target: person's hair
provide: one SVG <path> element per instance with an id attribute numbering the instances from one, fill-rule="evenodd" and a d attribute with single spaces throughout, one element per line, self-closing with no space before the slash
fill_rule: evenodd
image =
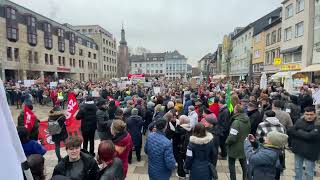
<path id="1" fill-rule="evenodd" d="M 163 118 L 159 119 L 159 120 L 155 122 L 155 126 L 157 130 L 161 131 L 165 129 L 167 125 L 167 121 L 164 119 Z"/>
<path id="2" fill-rule="evenodd" d="M 80 137 L 76 136 L 70 136 L 67 140 L 65 145 L 66 149 L 74 148 L 78 148 L 81 147 L 82 141 L 82 139 Z"/>
<path id="3" fill-rule="evenodd" d="M 86 101 L 93 101 L 95 99 L 91 96 L 87 96 L 86 99 Z"/>
<path id="4" fill-rule="evenodd" d="M 194 106 L 190 106 L 189 105 L 188 110 L 193 111 L 195 110 L 195 107 Z"/>
<path id="5" fill-rule="evenodd" d="M 29 138 L 30 134 L 28 130 L 23 126 L 18 126 L 17 129 L 20 140 L 22 144 L 23 144 L 29 141 Z"/>
<path id="6" fill-rule="evenodd" d="M 32 175 L 34 179 L 35 180 L 45 180 L 44 169 L 44 162 L 45 160 L 43 156 L 39 154 L 33 154 L 29 156 L 28 155 L 27 161 L 31 171 Z"/>
<path id="7" fill-rule="evenodd" d="M 273 102 L 273 106 L 277 108 L 282 108 L 282 102 L 279 100 L 274 100 Z"/>
<path id="8" fill-rule="evenodd" d="M 305 110 L 303 111 L 308 112 L 312 112 L 316 113 L 316 111 L 315 107 L 311 106 L 309 106 L 303 109 Z"/>
<path id="9" fill-rule="evenodd" d="M 115 116 L 122 116 L 123 114 L 123 110 L 119 108 L 117 108 L 115 112 Z"/>
<path id="10" fill-rule="evenodd" d="M 98 152 L 98 162 L 107 162 L 113 160 L 116 155 L 116 153 L 115 146 L 111 140 L 103 140 L 105 141 L 101 141 L 100 145 L 99 143 Z"/>
<path id="11" fill-rule="evenodd" d="M 115 104 L 115 100 L 114 102 L 113 100 L 109 102 L 109 109 L 111 107 L 115 107 L 116 105 Z"/>
<path id="12" fill-rule="evenodd" d="M 239 104 L 235 106 L 234 109 L 235 109 L 237 113 L 244 113 L 244 109 L 242 105 Z"/>
<path id="13" fill-rule="evenodd" d="M 126 127 L 126 124 L 121 120 L 114 120 L 112 123 L 111 127 L 114 132 L 117 133 L 125 131 Z"/>
<path id="14" fill-rule="evenodd" d="M 232 95 L 231 98 L 232 105 L 234 106 L 240 103 L 240 99 L 239 98 L 237 95 Z"/>
<path id="15" fill-rule="evenodd" d="M 219 97 L 215 97 L 214 99 L 214 103 L 219 103 L 220 98 Z"/>
<path id="16" fill-rule="evenodd" d="M 211 109 L 206 108 L 202 111 L 206 114 L 210 114 L 213 113 L 209 110 Z"/>
<path id="17" fill-rule="evenodd" d="M 275 117 L 276 115 L 277 114 L 273 111 L 271 110 L 269 110 L 265 112 L 265 115 L 268 117 Z"/>
<path id="18" fill-rule="evenodd" d="M 207 136 L 206 135 L 206 130 L 204 125 L 200 123 L 199 123 L 197 124 L 196 124 L 193 130 L 192 135 L 200 138 L 203 137 Z"/>

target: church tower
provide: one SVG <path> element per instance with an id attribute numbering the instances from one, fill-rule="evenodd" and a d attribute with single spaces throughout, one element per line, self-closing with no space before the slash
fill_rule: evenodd
<path id="1" fill-rule="evenodd" d="M 119 78 L 122 77 L 127 77 L 129 71 L 128 48 L 127 43 L 125 39 L 125 31 L 122 24 L 121 35 L 121 39 L 119 43 L 118 52 L 118 69 L 117 73 Z"/>

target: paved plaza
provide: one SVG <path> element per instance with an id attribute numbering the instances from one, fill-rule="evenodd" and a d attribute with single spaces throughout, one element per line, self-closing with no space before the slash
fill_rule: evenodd
<path id="1" fill-rule="evenodd" d="M 142 150 L 142 158 L 141 162 L 137 162 L 134 154 L 132 165 L 129 166 L 127 177 L 126 180 L 148 180 L 147 169 L 147 157 Z M 281 180 L 294 180 L 294 161 L 293 154 L 287 151 L 286 156 L 286 169 L 283 173 Z M 57 159 L 54 151 L 50 151 L 45 154 L 45 159 L 47 179 L 50 179 L 52 173 L 54 168 L 57 163 Z M 229 180 L 228 165 L 227 160 L 219 160 L 217 165 L 217 169 L 219 177 L 219 180 Z M 34 111 L 37 116 L 40 120 L 44 120 L 48 118 L 48 111 L 52 107 L 35 105 L 34 107 Z M 11 107 L 12 114 L 14 119 L 16 123 L 20 110 L 18 110 L 14 107 Z M 238 161 L 236 165 L 237 175 L 237 179 L 242 179 L 240 163 Z M 170 179 L 174 180 L 178 180 L 175 175 L 175 171 Z M 96 148 L 97 149 L 100 140 L 95 140 Z M 66 151 L 62 150 L 61 152 L 63 156 L 66 155 Z M 320 180 L 320 176 L 318 176 L 313 179 L 316 180 Z M 319 172 L 319 165 L 317 165 L 317 172 Z"/>

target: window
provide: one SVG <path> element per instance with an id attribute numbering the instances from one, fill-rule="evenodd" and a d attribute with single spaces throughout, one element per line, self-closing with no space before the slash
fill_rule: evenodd
<path id="1" fill-rule="evenodd" d="M 297 0 L 296 3 L 296 11 L 297 13 L 303 11 L 304 9 L 304 0 Z"/>
<path id="2" fill-rule="evenodd" d="M 104 71 L 106 71 L 106 65 L 104 65 Z"/>
<path id="3" fill-rule="evenodd" d="M 303 22 L 301 22 L 295 25 L 295 37 L 298 37 L 303 36 L 304 30 Z"/>
<path id="4" fill-rule="evenodd" d="M 50 65 L 53 65 L 53 55 L 50 55 Z"/>
<path id="5" fill-rule="evenodd" d="M 273 31 L 271 37 L 271 43 L 273 44 L 277 42 L 277 37 L 276 39 L 277 33 L 277 31 Z"/>
<path id="6" fill-rule="evenodd" d="M 76 62 L 74 58 L 73 60 L 73 67 L 77 66 L 76 65 Z"/>
<path id="7" fill-rule="evenodd" d="M 11 47 L 7 47 L 7 59 L 11 61 L 12 59 L 12 48 Z"/>
<path id="8" fill-rule="evenodd" d="M 290 27 L 286 29 L 285 29 L 284 34 L 285 38 L 284 36 L 284 41 L 288 41 L 292 39 L 292 28 Z"/>
<path id="9" fill-rule="evenodd" d="M 291 4 L 287 6 L 285 10 L 285 17 L 286 19 L 292 17 L 293 15 L 293 4 Z"/>
<path id="10" fill-rule="evenodd" d="M 285 54 L 283 55 L 284 63 L 291 63 L 292 61 L 292 54 Z"/>
<path id="11" fill-rule="evenodd" d="M 256 50 L 255 53 L 255 58 L 260 58 L 260 50 Z"/>
<path id="12" fill-rule="evenodd" d="M 65 50 L 65 41 L 64 30 L 60 28 L 58 30 L 58 49 L 60 52 L 64 52 Z"/>
<path id="13" fill-rule="evenodd" d="M 32 63 L 33 59 L 32 61 L 32 51 L 30 50 L 28 50 L 28 62 L 31 63 Z"/>
<path id="14" fill-rule="evenodd" d="M 280 42 L 281 40 L 281 30 L 283 29 L 280 28 L 279 27 L 278 32 L 277 42 Z"/>
<path id="15" fill-rule="evenodd" d="M 315 16 L 314 20 L 315 18 L 314 27 L 314 43 L 316 47 L 319 47 L 320 45 L 320 0 L 317 0 L 315 3 Z M 313 62 L 320 63 L 320 58 L 315 58 L 314 57 Z"/>
<path id="16" fill-rule="evenodd" d="M 302 58 L 302 53 L 300 52 L 296 52 L 298 53 L 294 53 L 293 56 L 293 61 L 296 62 L 301 62 Z"/>
<path id="17" fill-rule="evenodd" d="M 83 50 L 81 49 L 79 49 L 79 55 L 82 56 L 83 56 Z"/>
<path id="18" fill-rule="evenodd" d="M 91 52 L 88 52 L 88 57 L 91 58 Z"/>
<path id="19" fill-rule="evenodd" d="M 260 41 L 260 36 L 261 38 L 260 34 L 259 34 L 255 36 L 255 43 L 261 42 Z"/>
<path id="20" fill-rule="evenodd" d="M 49 63 L 49 59 L 48 54 L 45 54 L 45 64 L 48 65 Z"/>
<path id="21" fill-rule="evenodd" d="M 61 60 L 61 56 L 58 56 L 58 63 L 60 67 L 62 63 Z"/>
<path id="22" fill-rule="evenodd" d="M 73 62 L 71 57 L 69 60 L 69 66 L 72 67 L 72 64 Z"/>
<path id="23" fill-rule="evenodd" d="M 44 45 L 46 49 L 52 49 L 52 25 L 48 23 L 44 23 L 43 26 L 44 24 Z"/>
<path id="24" fill-rule="evenodd" d="M 37 33 L 36 22 L 36 18 L 32 16 L 27 16 L 27 35 L 28 43 L 33 46 L 35 46 L 37 43 Z"/>
<path id="25" fill-rule="evenodd" d="M 18 24 L 16 20 L 16 10 L 10 7 L 7 7 L 5 10 L 6 18 L 6 22 L 7 38 L 8 40 L 16 42 L 18 39 Z"/>
<path id="26" fill-rule="evenodd" d="M 62 57 L 62 65 L 65 66 L 65 57 Z"/>
<path id="27" fill-rule="evenodd" d="M 69 35 L 69 51 L 71 55 L 74 55 L 75 53 L 75 34 L 70 32 Z"/>
<path id="28" fill-rule="evenodd" d="M 266 46 L 270 45 L 270 34 L 267 34 L 266 39 Z"/>
<path id="29" fill-rule="evenodd" d="M 37 64 L 39 63 L 38 58 L 38 52 L 34 52 L 34 63 Z"/>
<path id="30" fill-rule="evenodd" d="M 268 65 L 270 64 L 270 55 L 269 51 L 267 51 L 265 57 L 265 64 Z"/>
<path id="31" fill-rule="evenodd" d="M 19 49 L 18 48 L 14 48 L 14 55 L 15 61 L 20 61 L 19 53 Z"/>
<path id="32" fill-rule="evenodd" d="M 96 54 L 94 52 L 93 57 L 95 60 L 96 58 Z"/>

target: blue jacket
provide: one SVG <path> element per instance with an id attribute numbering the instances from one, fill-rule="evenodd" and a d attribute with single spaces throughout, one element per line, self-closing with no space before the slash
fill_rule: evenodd
<path id="1" fill-rule="evenodd" d="M 44 155 L 46 153 L 46 149 L 40 144 L 37 141 L 31 140 L 23 144 L 22 145 L 24 152 L 27 157 L 32 154 L 37 154 Z"/>
<path id="2" fill-rule="evenodd" d="M 184 108 L 183 111 L 184 115 L 188 115 L 189 111 L 188 113 L 188 107 L 191 106 L 192 106 L 192 100 L 190 99 L 186 99 L 184 104 Z"/>
<path id="3" fill-rule="evenodd" d="M 172 145 L 170 140 L 166 138 L 164 133 L 159 131 L 158 131 L 154 133 L 150 133 L 147 138 L 146 143 L 144 147 L 145 152 L 148 156 L 148 172 L 150 180 L 169 180 L 169 179 L 171 175 L 172 171 L 175 167 L 176 162 L 173 153 Z"/>
<path id="4" fill-rule="evenodd" d="M 253 148 L 251 144 L 248 140 L 244 140 L 244 148 L 246 156 L 247 162 L 249 162 L 248 167 L 248 180 L 268 180 L 275 179 L 276 173 L 276 168 L 280 168 L 280 164 L 279 157 L 281 150 L 277 148 L 270 145 L 266 145 L 260 146 L 255 150 Z"/>

